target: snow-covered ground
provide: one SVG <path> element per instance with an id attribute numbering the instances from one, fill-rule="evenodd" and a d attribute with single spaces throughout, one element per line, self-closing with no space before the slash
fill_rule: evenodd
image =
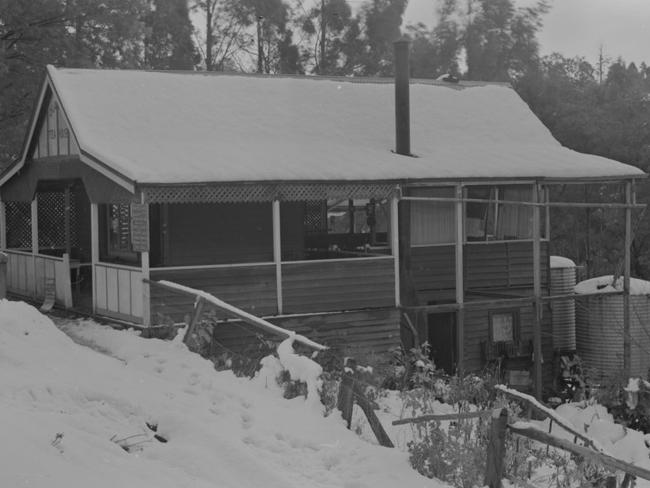
<path id="1" fill-rule="evenodd" d="M 443 483 L 422 477 L 411 469 L 405 452 L 407 442 L 413 438 L 412 426 L 391 426 L 391 421 L 413 413 L 404 411 L 397 393 L 382 394 L 378 414 L 397 448 L 392 450 L 377 446 L 365 420 L 356 412 L 349 432 L 337 412 L 324 418 L 321 405 L 312 398 L 285 400 L 273 377 L 280 367 L 278 360 L 266 359 L 265 373 L 252 380 L 236 377 L 229 372 L 216 372 L 210 362 L 188 351 L 182 342 L 141 338 L 134 331 L 119 331 L 87 321 L 52 321 L 24 302 L 0 301 L 0 487 L 99 488 L 120 486 L 144 488 L 215 487 L 342 487 L 346 488 L 445 487 Z M 650 470 L 650 458 L 643 434 L 618 426 L 601 405 L 581 403 L 560 406 L 555 412 L 592 438 L 610 454 Z M 310 374 L 285 341 L 279 356 L 300 374 Z M 451 413 L 451 405 L 437 404 L 436 413 Z M 562 437 L 573 438 L 554 423 L 552 432 Z M 547 420 L 536 425 L 545 432 L 549 428 Z M 650 486 L 642 479 L 637 486 Z"/>
<path id="2" fill-rule="evenodd" d="M 422 477 L 410 468 L 406 452 L 379 447 L 348 431 L 337 413 L 324 418 L 317 405 L 302 398 L 284 400 L 278 387 L 268 376 L 250 380 L 215 371 L 211 363 L 188 351 L 182 343 L 140 338 L 135 332 L 113 330 L 88 321 L 61 323 L 62 332 L 46 317 L 25 303 L 0 300 L 0 487 L 136 487 L 140 488 L 315 487 L 439 487 L 443 484 Z"/>

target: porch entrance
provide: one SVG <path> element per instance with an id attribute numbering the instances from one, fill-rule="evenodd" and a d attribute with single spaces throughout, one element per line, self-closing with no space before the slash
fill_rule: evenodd
<path id="1" fill-rule="evenodd" d="M 431 347 L 430 352 L 431 358 L 438 369 L 443 369 L 446 373 L 451 375 L 456 372 L 457 364 L 456 341 L 456 316 L 455 312 L 445 312 L 429 314 L 427 322 L 427 340 Z"/>
<path id="2" fill-rule="evenodd" d="M 10 291 L 30 297 L 37 301 L 55 300 L 65 306 L 89 313 L 92 309 L 92 275 L 90 253 L 90 202 L 81 180 L 47 180 L 38 182 L 34 202 L 22 201 L 5 201 L 5 215 L 7 226 L 6 245 L 9 255 Z"/>
<path id="3" fill-rule="evenodd" d="M 78 310 L 89 313 L 92 311 L 92 280 L 90 222 L 90 202 L 82 181 L 78 180 L 40 181 L 37 187 L 38 217 L 38 232 L 39 254 L 61 257 L 66 253 L 69 257 L 70 277 L 73 307 Z"/>

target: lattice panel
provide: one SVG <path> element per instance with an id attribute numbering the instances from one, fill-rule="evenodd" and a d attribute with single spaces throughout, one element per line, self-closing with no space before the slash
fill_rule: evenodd
<path id="1" fill-rule="evenodd" d="M 327 232 L 328 227 L 327 214 L 327 205 L 326 201 L 308 201 L 305 206 L 304 223 L 304 231 L 307 233 L 320 233 Z"/>
<path id="2" fill-rule="evenodd" d="M 147 187 L 143 188 L 146 203 L 197 203 L 254 202 L 271 201 L 275 199 L 286 201 L 302 201 L 336 199 L 348 199 L 375 198 L 380 199 L 390 196 L 396 185 L 386 184 L 344 184 L 298 184 L 283 183 L 279 184 L 206 185 L 188 186 L 167 186 Z"/>
<path id="3" fill-rule="evenodd" d="M 38 224 L 39 248 L 66 249 L 66 211 L 69 218 L 70 240 L 70 248 L 78 247 L 78 236 L 77 231 L 79 218 L 75 203 L 75 199 L 71 196 L 69 200 L 69 208 L 66 209 L 65 193 L 61 192 L 42 192 L 37 195 L 38 201 Z"/>
<path id="4" fill-rule="evenodd" d="M 6 201 L 5 204 L 7 248 L 30 250 L 32 245 L 31 240 L 31 206 L 29 202 Z"/>

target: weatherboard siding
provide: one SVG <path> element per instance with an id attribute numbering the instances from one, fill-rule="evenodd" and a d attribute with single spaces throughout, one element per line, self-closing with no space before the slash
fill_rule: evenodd
<path id="1" fill-rule="evenodd" d="M 465 312 L 464 331 L 464 346 L 465 368 L 470 371 L 478 371 L 485 368 L 486 362 L 481 349 L 481 343 L 489 340 L 489 316 L 490 312 L 517 310 L 519 314 L 520 324 L 519 335 L 521 342 L 528 343 L 533 340 L 534 308 L 532 304 L 524 307 L 506 307 L 474 308 L 468 307 Z M 553 350 L 552 337 L 551 311 L 549 306 L 545 306 L 543 310 L 542 325 L 543 379 L 544 384 L 550 384 L 552 377 Z M 517 358 L 518 364 L 530 368 L 533 360 L 532 355 L 525 358 Z M 528 292 L 532 296 L 532 287 Z"/>
<path id="2" fill-rule="evenodd" d="M 294 262 L 282 264 L 283 313 L 298 313 L 336 311 L 393 306 L 395 302 L 394 260 L 388 257 Z"/>
<path id="3" fill-rule="evenodd" d="M 68 124 L 63 109 L 56 96 L 50 96 L 46 110 L 43 111 L 37 127 L 38 132 L 35 138 L 35 142 L 33 152 L 33 158 L 37 159 L 49 157 L 79 155 L 79 150 L 78 145 Z"/>
<path id="4" fill-rule="evenodd" d="M 151 268 L 150 273 L 150 278 L 155 281 L 162 280 L 170 281 L 207 292 L 228 303 L 258 316 L 264 316 L 277 314 L 277 301 L 275 265 L 271 264 L 211 268 L 198 268 L 178 270 Z M 152 322 L 157 325 L 171 321 L 178 322 L 185 320 L 187 315 L 192 315 L 194 299 L 188 295 L 175 293 L 152 285 L 151 290 L 151 298 Z"/>
<path id="5" fill-rule="evenodd" d="M 335 353 L 362 359 L 378 359 L 391 349 L 400 345 L 400 311 L 393 307 L 381 309 L 273 318 L 268 319 L 271 323 L 296 332 L 332 348 Z M 232 351 L 251 351 L 261 345 L 259 337 L 280 341 L 279 337 L 270 335 L 242 322 L 234 321 L 219 324 L 213 331 L 215 353 L 219 352 L 218 345 L 222 345 Z"/>
<path id="6" fill-rule="evenodd" d="M 464 257 L 465 289 L 470 289 L 500 287 L 512 287 L 533 286 L 533 246 L 532 241 L 510 241 L 508 242 L 501 242 L 474 244 L 465 244 L 464 249 Z M 548 242 L 542 242 L 540 247 L 541 251 L 541 275 L 542 287 L 548 283 Z"/>
<path id="7" fill-rule="evenodd" d="M 439 246 L 415 247 L 411 248 L 411 274 L 415 287 L 419 291 L 455 289 L 455 245 L 441 245 Z"/>
<path id="8" fill-rule="evenodd" d="M 474 244 L 465 244 L 463 249 L 464 267 L 464 285 L 466 290 L 494 288 L 533 287 L 533 267 L 532 242 L 527 241 L 519 242 L 501 242 Z M 436 246 L 426 246 L 412 247 L 410 251 L 410 273 L 412 281 L 421 299 L 445 295 L 444 291 L 455 290 L 455 250 L 453 245 L 440 245 Z M 548 284 L 548 242 L 541 242 L 541 278 L 543 288 Z"/>

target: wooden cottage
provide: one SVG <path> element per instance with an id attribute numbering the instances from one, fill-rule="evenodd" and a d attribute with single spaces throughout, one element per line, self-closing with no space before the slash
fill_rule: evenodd
<path id="1" fill-rule="evenodd" d="M 476 369 L 501 355 L 531 358 L 531 341 L 549 358 L 550 317 L 541 300 L 548 291 L 548 189 L 551 185 L 592 181 L 619 182 L 631 191 L 633 180 L 645 176 L 639 169 L 604 158 L 581 154 L 562 147 L 510 87 L 502 84 L 449 83 L 426 80 L 343 79 L 191 73 L 60 69 L 49 67 L 19 160 L 0 175 L 0 246 L 9 256 L 9 289 L 12 293 L 144 327 L 183 320 L 193 300 L 147 283 L 165 279 L 208 292 L 241 309 L 345 350 L 381 353 L 401 343 L 430 341 L 437 364 L 451 371 L 457 367 Z M 223 327 L 224 341 L 236 341 L 243 329 Z M 397 91 L 398 142 L 395 150 L 395 86 Z"/>

